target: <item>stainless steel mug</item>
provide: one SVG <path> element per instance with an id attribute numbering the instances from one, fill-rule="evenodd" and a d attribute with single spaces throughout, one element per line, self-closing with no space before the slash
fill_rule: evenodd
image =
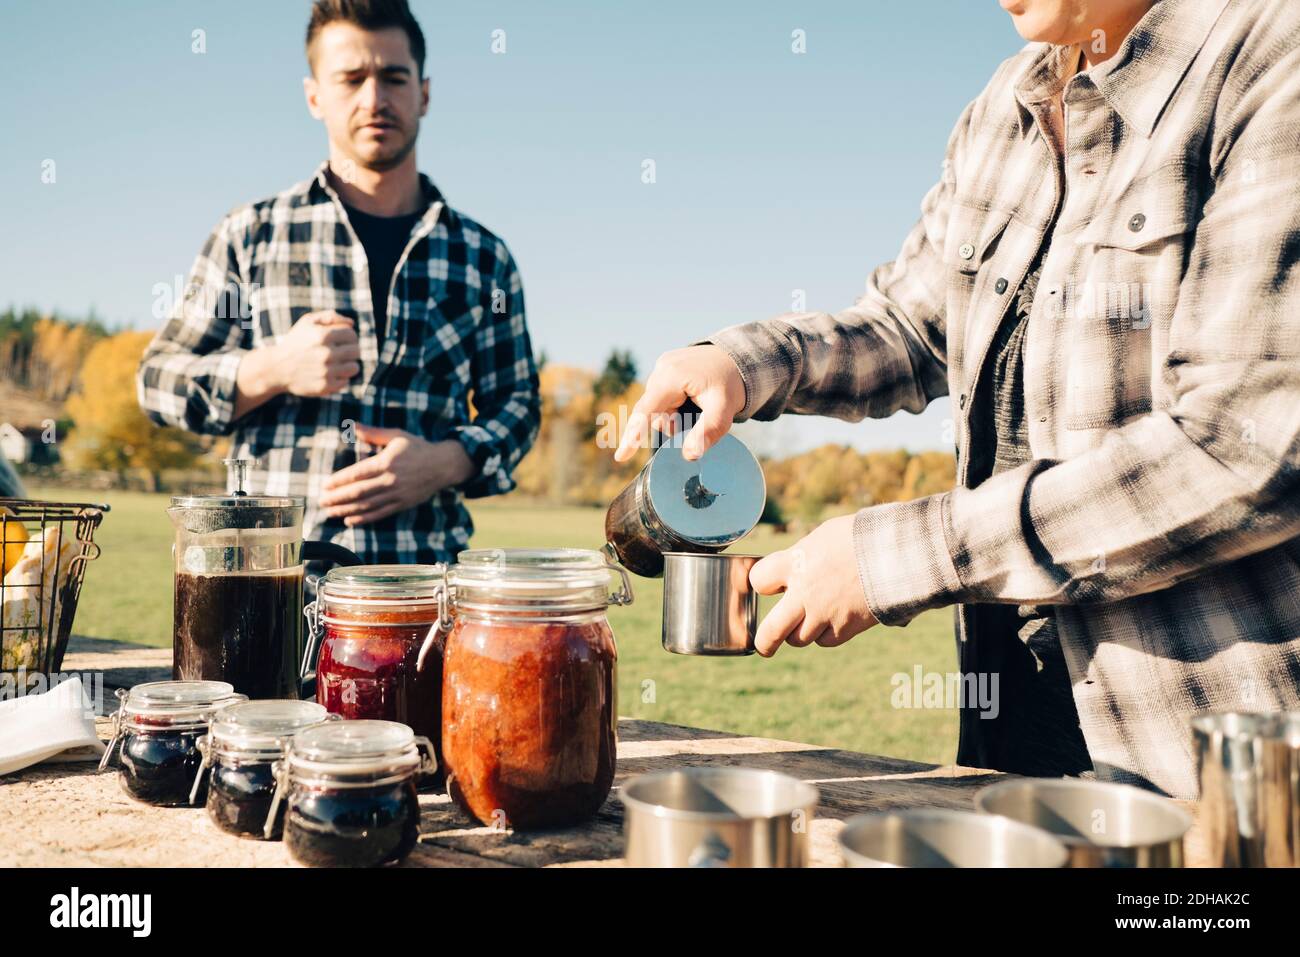
<path id="1" fill-rule="evenodd" d="M 850 818 L 840 833 L 839 842 L 844 864 L 849 867 L 918 867 L 935 868 L 958 867 L 1031 867 L 1058 868 L 1065 865 L 1068 855 L 1065 846 L 1048 832 L 1003 817 L 956 810 L 915 809 L 872 813 Z"/>
<path id="2" fill-rule="evenodd" d="M 1095 781 L 1064 779 L 1014 779 L 993 784 L 978 791 L 974 801 L 979 812 L 998 815 L 1050 832 L 1068 849 L 1070 867 L 1182 867 L 1184 863 L 1184 836 L 1194 822 L 1190 813 L 1168 799 L 1133 786 Z"/>
<path id="3" fill-rule="evenodd" d="M 627 783 L 619 793 L 624 806 L 625 861 L 633 867 L 800 867 L 807 866 L 810 828 L 819 793 L 814 786 L 775 771 L 741 768 L 683 768 L 642 775 Z"/>
<path id="4" fill-rule="evenodd" d="M 664 649 L 677 654 L 723 656 L 753 654 L 757 623 L 758 597 L 749 584 L 749 571 L 760 557 L 754 555 L 665 553 L 662 640 Z"/>
<path id="5" fill-rule="evenodd" d="M 1300 712 L 1261 714 L 1231 712 L 1197 715 L 1191 722 L 1197 753 L 1201 819 L 1211 863 L 1223 867 L 1300 867 Z"/>

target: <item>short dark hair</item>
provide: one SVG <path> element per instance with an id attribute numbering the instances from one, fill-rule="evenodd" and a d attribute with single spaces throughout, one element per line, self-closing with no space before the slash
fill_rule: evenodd
<path id="1" fill-rule="evenodd" d="M 312 46 L 321 29 L 331 22 L 346 22 L 369 31 L 396 27 L 404 30 L 407 34 L 412 55 L 416 62 L 419 76 L 423 78 L 426 52 L 424 36 L 408 5 L 407 0 L 314 0 L 306 35 L 306 51 L 309 64 L 314 68 L 312 57 Z"/>

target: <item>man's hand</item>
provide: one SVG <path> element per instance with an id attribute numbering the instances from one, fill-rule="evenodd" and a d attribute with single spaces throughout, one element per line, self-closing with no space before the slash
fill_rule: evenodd
<path id="1" fill-rule="evenodd" d="M 320 504 L 328 517 L 342 517 L 347 527 L 369 523 L 428 501 L 439 491 L 466 481 L 474 476 L 476 468 L 462 444 L 454 439 L 434 443 L 402 430 L 371 427 L 357 424 L 356 439 L 382 448 L 374 455 L 334 473 L 325 482 Z"/>
<path id="2" fill-rule="evenodd" d="M 647 382 L 644 394 L 634 407 L 615 455 L 615 462 L 624 462 L 632 458 L 638 447 L 649 440 L 649 428 L 671 435 L 678 423 L 671 416 L 689 398 L 699 407 L 700 413 L 683 446 L 683 456 L 689 460 L 697 459 L 729 430 L 735 417 L 745 406 L 745 387 L 738 368 L 725 351 L 713 344 L 670 351 L 659 358 Z"/>
<path id="3" fill-rule="evenodd" d="M 236 382 L 235 417 L 241 417 L 278 395 L 285 393 L 306 397 L 322 397 L 342 391 L 360 371 L 360 347 L 353 320 L 331 310 L 305 314 L 296 322 L 288 333 L 273 344 L 250 350 L 240 362 Z"/>
<path id="4" fill-rule="evenodd" d="M 331 311 L 304 314 L 287 333 L 272 346 L 279 362 L 279 377 L 285 392 L 304 397 L 321 397 L 343 391 L 360 371 L 360 354 L 359 341 L 353 320 Z"/>
<path id="5" fill-rule="evenodd" d="M 813 643 L 828 647 L 840 645 L 877 623 L 868 606 L 859 576 L 852 532 L 854 516 L 830 519 L 790 548 L 769 555 L 755 564 L 750 573 L 750 582 L 759 594 L 770 595 L 785 591 L 784 595 L 759 625 L 755 640 L 756 650 L 765 657 L 771 657 L 783 641 L 793 646 L 803 647 Z"/>

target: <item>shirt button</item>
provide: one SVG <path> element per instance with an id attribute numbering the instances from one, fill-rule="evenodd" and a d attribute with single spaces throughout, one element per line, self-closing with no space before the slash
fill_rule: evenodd
<path id="1" fill-rule="evenodd" d="M 1129 221 L 1128 226 L 1131 231 L 1136 233 L 1142 230 L 1146 221 L 1145 215 L 1141 213 L 1136 213 Z"/>
<path id="2" fill-rule="evenodd" d="M 961 244 L 957 252 L 962 260 L 969 260 L 973 258 L 975 251 L 974 247 L 970 242 Z"/>
<path id="3" fill-rule="evenodd" d="M 966 405 L 967 397 L 965 393 L 964 393 L 959 396 L 958 405 L 959 403 L 959 408 L 964 409 Z"/>
<path id="4" fill-rule="evenodd" d="M 1008 286 L 1008 281 L 1004 278 L 999 278 L 995 284 L 995 290 L 998 295 L 1003 294 L 1006 290 Z"/>

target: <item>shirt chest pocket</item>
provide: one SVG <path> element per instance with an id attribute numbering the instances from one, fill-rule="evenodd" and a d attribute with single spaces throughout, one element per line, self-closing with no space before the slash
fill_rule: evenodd
<path id="1" fill-rule="evenodd" d="M 428 301 L 426 319 L 419 331 L 420 341 L 414 351 L 420 368 L 437 382 L 451 384 L 456 379 L 468 385 L 470 378 L 470 365 L 480 324 L 483 318 L 484 311 L 482 303 L 460 294 L 433 296 Z"/>
<path id="2" fill-rule="evenodd" d="M 993 268 L 1003 236 L 1011 219 L 1010 211 L 988 208 L 958 199 L 952 203 L 941 252 L 947 285 L 947 320 L 950 374 L 962 380 L 967 353 L 977 345 L 976 340 L 998 321 L 1001 302 L 1005 300 L 1006 287 L 999 288 L 997 270 Z M 974 310 L 982 303 L 988 312 L 978 313 Z M 977 357 L 971 354 L 970 361 L 976 361 Z"/>
<path id="3" fill-rule="evenodd" d="M 1176 306 L 1186 250 L 1196 219 L 1188 199 L 1193 195 L 1185 166 L 1169 165 L 1133 182 L 1113 200 L 1100 205 L 1098 214 L 1074 238 L 1079 269 L 1066 288 L 1064 327 L 1068 348 L 1065 428 L 1070 429 L 1114 428 L 1130 418 L 1152 411 L 1153 342 L 1163 342 Z"/>

